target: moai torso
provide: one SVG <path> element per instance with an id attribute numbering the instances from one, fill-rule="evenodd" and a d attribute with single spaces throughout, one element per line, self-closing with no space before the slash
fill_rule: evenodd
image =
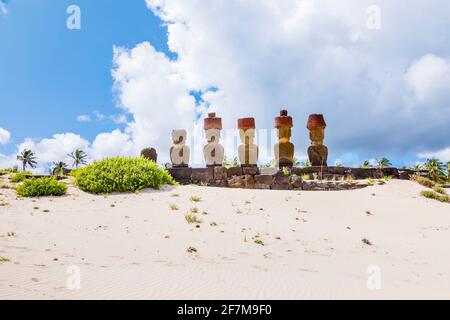
<path id="1" fill-rule="evenodd" d="M 242 166 L 256 166 L 258 158 L 258 145 L 254 144 L 255 132 L 255 123 L 254 118 L 242 118 L 238 120 L 238 125 L 239 133 L 242 144 L 238 148 L 238 152 L 239 160 Z"/>
<path id="2" fill-rule="evenodd" d="M 182 129 L 176 129 L 172 131 L 172 136 L 173 144 L 170 149 L 170 157 L 173 167 L 187 167 L 189 163 L 190 155 L 190 150 L 186 143 L 187 134 L 186 130 Z"/>
<path id="3" fill-rule="evenodd" d="M 275 118 L 275 127 L 277 128 L 279 141 L 274 147 L 275 158 L 276 162 L 279 167 L 291 166 L 293 165 L 294 149 L 294 145 L 290 141 L 291 133 L 291 129 L 293 125 L 292 119 L 288 114 L 287 110 L 281 110 L 279 116 Z"/>
<path id="4" fill-rule="evenodd" d="M 222 166 L 224 158 L 224 150 L 223 146 L 219 143 L 220 139 L 220 134 L 222 127 L 222 123 L 221 118 L 216 117 L 214 113 L 209 113 L 207 118 L 204 119 L 204 124 L 205 136 L 208 143 L 203 148 L 205 161 L 207 166 Z"/>
<path id="5" fill-rule="evenodd" d="M 309 134 L 311 142 L 311 145 L 308 149 L 308 156 L 312 166 L 327 166 L 328 148 L 323 144 L 324 138 L 324 132 L 326 125 L 323 115 L 319 114 L 313 114 L 309 116 L 307 127 L 308 131 L 309 129 Z"/>

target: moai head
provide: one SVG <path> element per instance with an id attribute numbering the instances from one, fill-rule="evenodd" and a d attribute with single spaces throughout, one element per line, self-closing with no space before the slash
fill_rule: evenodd
<path id="1" fill-rule="evenodd" d="M 310 138 L 312 146 L 313 145 L 323 145 L 324 135 L 324 129 L 326 128 L 326 124 L 324 118 L 322 114 L 311 114 L 309 117 L 307 124 L 307 128 L 309 131 Z"/>
<path id="2" fill-rule="evenodd" d="M 216 113 L 209 113 L 207 118 L 204 119 L 204 125 L 205 135 L 208 142 L 209 143 L 214 143 L 215 141 L 217 144 L 220 138 L 220 132 L 222 128 L 222 119 L 218 117 L 216 117 Z"/>
<path id="3" fill-rule="evenodd" d="M 187 133 L 185 129 L 174 129 L 172 132 L 172 136 L 173 144 L 178 145 L 185 145 L 187 136 Z"/>
<path id="4" fill-rule="evenodd" d="M 243 144 L 250 145 L 254 143 L 255 133 L 255 119 L 253 118 L 242 118 L 238 120 L 237 124 L 238 126 L 240 138 Z"/>
<path id="5" fill-rule="evenodd" d="M 145 158 L 152 161 L 157 162 L 157 153 L 155 149 L 153 148 L 145 148 L 141 150 L 141 157 Z"/>
<path id="6" fill-rule="evenodd" d="M 280 116 L 276 117 L 275 120 L 275 128 L 277 129 L 278 133 L 278 137 L 280 142 L 287 142 L 290 140 L 291 134 L 291 129 L 293 125 L 292 117 L 288 116 L 288 111 L 286 110 L 281 110 L 280 112 Z"/>

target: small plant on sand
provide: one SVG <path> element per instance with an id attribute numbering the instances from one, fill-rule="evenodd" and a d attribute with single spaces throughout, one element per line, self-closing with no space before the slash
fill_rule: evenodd
<path id="1" fill-rule="evenodd" d="M 32 173 L 30 172 L 25 171 L 23 172 L 15 173 L 10 179 L 11 182 L 16 183 L 22 182 L 26 180 L 28 177 L 32 175 Z"/>
<path id="2" fill-rule="evenodd" d="M 199 211 L 198 207 L 192 207 L 191 209 L 190 207 L 190 212 L 193 213 L 198 213 Z"/>
<path id="3" fill-rule="evenodd" d="M 172 192 L 171 197 L 179 197 L 179 193 L 173 193 Z"/>
<path id="4" fill-rule="evenodd" d="M 194 214 L 190 213 L 185 215 L 185 219 L 189 224 L 196 223 L 201 223 L 201 220 Z"/>
<path id="5" fill-rule="evenodd" d="M 126 192 L 136 192 L 147 188 L 158 189 L 165 184 L 174 184 L 174 180 L 166 170 L 160 167 L 154 162 L 141 157 L 139 158 L 111 158 L 102 160 L 81 168 L 73 170 L 71 174 L 75 177 L 75 184 L 81 189 L 86 192 L 99 193 Z"/>
<path id="6" fill-rule="evenodd" d="M 19 196 L 26 197 L 53 196 L 61 196 L 65 194 L 67 190 L 67 186 L 63 183 L 57 181 L 55 177 L 45 177 L 41 178 L 33 178 L 25 180 L 22 184 L 16 187 L 16 191 Z"/>
<path id="7" fill-rule="evenodd" d="M 179 209 L 177 205 L 173 203 L 174 204 L 171 204 L 169 205 L 170 209 L 175 211 Z"/>
<path id="8" fill-rule="evenodd" d="M 304 174 L 301 176 L 302 180 L 311 180 L 311 176 L 308 174 Z"/>
<path id="9" fill-rule="evenodd" d="M 368 239 L 364 238 L 361 240 L 364 244 L 371 246 L 372 244 Z"/>
<path id="10" fill-rule="evenodd" d="M 11 260 L 9 258 L 4 256 L 0 256 L 0 262 L 8 262 Z"/>
<path id="11" fill-rule="evenodd" d="M 422 196 L 427 198 L 436 200 L 442 202 L 450 202 L 450 198 L 447 194 L 443 194 L 432 191 L 422 191 L 421 194 Z"/>
<path id="12" fill-rule="evenodd" d="M 6 206 L 10 204 L 6 201 L 2 200 L 0 200 L 0 208 L 2 206 Z"/>
<path id="13" fill-rule="evenodd" d="M 264 246 L 264 244 L 262 240 L 260 239 L 255 239 L 254 242 L 256 244 Z"/>
<path id="14" fill-rule="evenodd" d="M 219 225 L 215 222 L 212 222 L 211 221 L 210 226 L 216 226 Z"/>
<path id="15" fill-rule="evenodd" d="M 198 251 L 195 247 L 189 246 L 186 251 L 189 253 L 197 253 Z"/>
<path id="16" fill-rule="evenodd" d="M 425 177 L 423 177 L 416 175 L 411 175 L 410 179 L 426 187 L 431 188 L 435 186 L 436 184 L 437 183 Z"/>
<path id="17" fill-rule="evenodd" d="M 12 231 L 11 232 L 7 232 L 7 237 L 16 237 L 17 236 L 16 232 Z"/>
<path id="18" fill-rule="evenodd" d="M 10 189 L 11 188 L 10 185 L 2 183 L 0 183 L 0 189 Z"/>
<path id="19" fill-rule="evenodd" d="M 369 210 L 367 210 L 365 211 L 366 215 L 372 215 L 372 212 Z"/>
<path id="20" fill-rule="evenodd" d="M 366 181 L 369 186 L 373 186 L 374 184 L 374 180 L 372 178 L 368 178 Z"/>
<path id="21" fill-rule="evenodd" d="M 391 179 L 392 181 L 392 176 L 382 176 L 384 177 L 380 178 L 386 182 L 390 181 Z"/>
<path id="22" fill-rule="evenodd" d="M 283 175 L 288 176 L 290 175 L 290 171 L 289 168 L 285 167 L 283 167 L 282 170 Z"/>
<path id="23" fill-rule="evenodd" d="M 190 201 L 195 202 L 200 202 L 202 200 L 201 197 L 193 195 L 193 196 L 190 197 Z"/>

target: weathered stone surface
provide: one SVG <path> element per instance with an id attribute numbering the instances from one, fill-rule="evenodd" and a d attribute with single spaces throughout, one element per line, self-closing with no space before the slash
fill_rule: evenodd
<path id="1" fill-rule="evenodd" d="M 399 174 L 399 170 L 396 168 L 382 168 L 383 176 L 389 176 L 394 178 L 398 178 Z"/>
<path id="2" fill-rule="evenodd" d="M 235 176 L 239 176 L 243 175 L 243 172 L 242 167 L 231 167 L 227 169 L 227 176 L 230 177 Z"/>
<path id="3" fill-rule="evenodd" d="M 409 180 L 411 175 L 415 174 L 413 170 L 406 169 L 404 170 L 399 170 L 399 173 L 398 178 L 402 180 Z"/>
<path id="4" fill-rule="evenodd" d="M 292 189 L 292 186 L 288 183 L 274 183 L 273 185 L 272 183 L 271 189 L 276 190 L 288 190 Z"/>
<path id="5" fill-rule="evenodd" d="M 233 176 L 232 178 L 228 179 L 228 183 L 229 187 L 234 188 L 253 188 L 255 184 L 255 182 L 252 176 L 250 175 L 244 175 L 240 176 Z"/>
<path id="6" fill-rule="evenodd" d="M 348 169 L 349 168 L 343 167 L 338 167 L 334 166 L 332 167 L 327 167 L 327 168 L 326 172 L 330 174 L 339 175 L 344 175 Z"/>
<path id="7" fill-rule="evenodd" d="M 352 168 L 350 171 L 350 175 L 355 179 L 363 179 L 374 178 L 375 170 L 376 169 L 370 168 Z"/>
<path id="8" fill-rule="evenodd" d="M 274 178 L 274 183 L 277 184 L 289 184 L 289 176 L 281 175 L 275 175 Z"/>
<path id="9" fill-rule="evenodd" d="M 220 180 L 227 179 L 227 169 L 225 167 L 217 166 L 213 168 L 214 170 L 214 179 L 216 180 Z"/>
<path id="10" fill-rule="evenodd" d="M 257 189 L 270 189 L 270 185 L 268 184 L 259 183 L 255 183 L 254 188 Z"/>
<path id="11" fill-rule="evenodd" d="M 155 149 L 153 148 L 145 148 L 143 149 L 142 150 L 140 156 L 152 161 L 157 162 L 157 153 Z"/>
<path id="12" fill-rule="evenodd" d="M 242 167 L 243 173 L 243 174 L 254 175 L 260 174 L 259 173 L 259 168 L 256 166 L 244 166 Z"/>
<path id="13" fill-rule="evenodd" d="M 279 167 L 291 167 L 293 163 L 294 151 L 294 144 L 290 143 L 291 133 L 291 129 L 293 126 L 292 117 L 288 116 L 287 110 L 280 110 L 280 116 L 275 118 L 275 127 L 277 131 L 279 142 L 274 145 L 274 149 L 275 157 L 276 162 Z"/>
<path id="14" fill-rule="evenodd" d="M 208 183 L 214 179 L 214 168 L 192 168 L 192 182 L 195 183 L 199 183 L 204 182 Z"/>
<path id="15" fill-rule="evenodd" d="M 228 183 L 227 180 L 213 180 L 213 181 L 208 183 L 209 186 L 220 187 L 224 187 L 222 188 L 228 187 Z"/>
<path id="16" fill-rule="evenodd" d="M 174 129 L 172 132 L 172 138 L 173 144 L 169 150 L 171 162 L 173 167 L 179 167 L 188 166 L 189 162 L 190 155 L 190 151 L 189 147 L 185 144 L 187 135 L 187 131 L 183 129 Z"/>
<path id="17" fill-rule="evenodd" d="M 273 182 L 274 177 L 271 175 L 255 175 L 254 180 L 255 178 L 256 183 L 261 184 L 269 185 L 270 186 Z"/>
<path id="18" fill-rule="evenodd" d="M 273 175 L 277 174 L 278 171 L 279 173 L 279 169 L 274 167 L 264 167 L 260 168 L 260 174 L 263 175 Z"/>
<path id="19" fill-rule="evenodd" d="M 290 179 L 290 183 L 294 189 L 301 189 L 302 187 L 302 178 L 299 176 L 291 176 Z"/>
<path id="20" fill-rule="evenodd" d="M 192 169 L 193 168 L 183 167 L 171 167 L 173 168 L 169 168 L 168 171 L 177 182 L 180 179 L 191 179 Z"/>

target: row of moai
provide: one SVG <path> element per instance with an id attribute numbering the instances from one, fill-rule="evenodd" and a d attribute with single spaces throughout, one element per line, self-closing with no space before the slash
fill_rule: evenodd
<path id="1" fill-rule="evenodd" d="M 276 163 L 278 167 L 292 167 L 294 158 L 294 144 L 290 142 L 293 124 L 292 117 L 288 115 L 287 110 L 281 110 L 280 115 L 275 118 L 275 127 L 277 131 L 279 141 L 274 146 L 274 151 Z M 205 135 L 207 142 L 203 149 L 205 162 L 208 167 L 221 166 L 224 159 L 224 149 L 220 142 L 222 126 L 222 119 L 214 113 L 209 113 L 207 118 L 204 119 L 204 125 Z M 312 166 L 327 166 L 328 148 L 323 144 L 324 138 L 324 132 L 326 125 L 323 115 L 319 114 L 310 114 L 307 124 L 311 143 L 308 149 L 308 156 Z M 237 121 L 241 143 L 238 148 L 238 157 L 242 167 L 257 166 L 258 156 L 258 146 L 254 143 L 256 126 L 254 118 L 242 118 Z M 186 144 L 187 132 L 183 129 L 177 129 L 172 131 L 173 146 L 170 149 L 170 156 L 173 167 L 188 167 L 190 156 L 190 149 Z"/>

